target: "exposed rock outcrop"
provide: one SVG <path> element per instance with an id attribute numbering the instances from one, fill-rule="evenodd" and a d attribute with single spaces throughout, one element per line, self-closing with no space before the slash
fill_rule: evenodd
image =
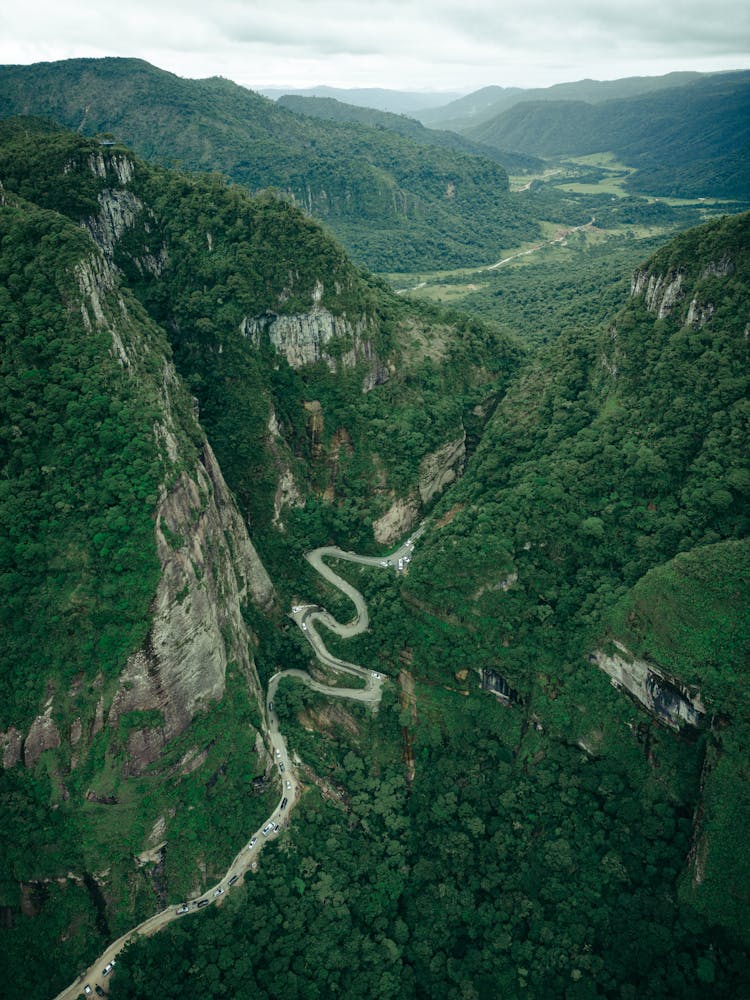
<path id="1" fill-rule="evenodd" d="M 259 687 L 250 650 L 250 637 L 240 609 L 250 599 L 267 610 L 274 598 L 273 586 L 248 536 L 244 523 L 235 507 L 210 447 L 206 446 L 191 476 L 183 472 L 158 506 L 155 531 L 162 574 L 152 608 L 152 624 L 146 645 L 129 659 L 110 709 L 107 723 L 112 724 L 126 711 L 158 709 L 164 716 L 163 741 L 184 731 L 200 707 L 223 697 L 227 662 L 236 661 L 257 691 Z M 144 756 L 150 755 L 158 738 L 150 733 Z"/>
<path id="2" fill-rule="evenodd" d="M 656 274 L 643 270 L 639 270 L 634 273 L 631 283 L 631 296 L 636 297 L 643 297 L 648 311 L 656 314 L 658 319 L 664 319 L 684 297 L 684 274 L 680 271 L 676 271 L 665 274 Z"/>
<path id="3" fill-rule="evenodd" d="M 52 699 L 50 699 L 45 707 L 45 712 L 35 718 L 31 725 L 29 732 L 24 742 L 23 751 L 24 764 L 28 767 L 33 766 L 45 750 L 56 748 L 60 746 L 61 742 L 59 731 L 52 717 Z"/>
<path id="4" fill-rule="evenodd" d="M 363 317 L 353 321 L 345 316 L 337 316 L 316 303 L 309 312 L 290 315 L 281 315 L 269 312 L 261 316 L 245 318 L 240 327 L 241 332 L 259 346 L 266 338 L 276 351 L 284 356 L 291 367 L 300 368 L 320 362 L 325 363 L 331 371 L 356 367 L 359 363 L 368 366 L 363 382 L 363 391 L 368 391 L 389 378 L 388 368 L 377 356 L 373 346 L 374 326 L 370 319 Z"/>
<path id="5" fill-rule="evenodd" d="M 706 710 L 698 692 L 691 690 L 653 664 L 635 657 L 623 644 L 614 641 L 615 652 L 608 654 L 597 648 L 589 658 L 602 670 L 610 676 L 613 686 L 626 691 L 636 699 L 652 714 L 673 729 L 679 729 L 684 726 L 701 727 L 706 723 Z"/>
<path id="6" fill-rule="evenodd" d="M 284 467 L 279 475 L 278 484 L 274 498 L 274 514 L 272 520 L 272 525 L 283 532 L 284 526 L 281 515 L 283 507 L 299 507 L 304 505 L 304 499 L 297 486 L 292 472 L 289 467 Z"/>
<path id="7" fill-rule="evenodd" d="M 466 436 L 464 431 L 460 437 L 447 443 L 432 453 L 428 455 L 421 461 L 418 488 L 421 501 L 423 505 L 428 504 L 436 494 L 440 493 L 448 485 L 456 480 L 463 472 L 465 464 L 466 452 L 465 442 Z"/>
<path id="8" fill-rule="evenodd" d="M 654 273 L 644 269 L 639 269 L 633 274 L 631 282 L 631 296 L 644 298 L 647 310 L 656 314 L 658 319 L 663 319 L 671 313 L 677 305 L 685 299 L 687 293 L 685 273 L 679 269 L 663 273 Z M 695 329 L 700 329 L 713 315 L 715 307 L 709 303 L 702 303 L 699 298 L 693 298 L 690 303 L 686 321 L 687 325 Z M 711 278 L 724 278 L 734 274 L 735 266 L 730 257 L 723 257 L 708 264 L 701 273 L 698 280 L 702 281 Z"/>
<path id="9" fill-rule="evenodd" d="M 389 509 L 380 518 L 373 522 L 373 532 L 375 540 L 380 544 L 389 545 L 410 531 L 418 523 L 423 509 L 433 498 L 462 474 L 466 459 L 465 432 L 460 437 L 448 442 L 422 459 L 420 466 L 417 493 L 404 498 L 398 497 L 394 499 Z"/>
<path id="10" fill-rule="evenodd" d="M 419 518 L 420 506 L 415 496 L 406 499 L 398 498 L 394 501 L 389 510 L 373 523 L 373 532 L 375 540 L 380 544 L 390 545 L 413 529 Z"/>
<path id="11" fill-rule="evenodd" d="M 688 311 L 686 322 L 687 326 L 694 330 L 699 330 L 711 319 L 715 311 L 715 306 L 711 303 L 701 303 L 696 299 L 692 299 Z"/>
<path id="12" fill-rule="evenodd" d="M 21 733 L 12 725 L 6 733 L 0 734 L 0 749 L 2 752 L 2 765 L 4 769 L 8 769 L 21 762 L 23 753 L 23 738 Z"/>
<path id="13" fill-rule="evenodd" d="M 99 214 L 86 220 L 86 226 L 97 244 L 107 256 L 111 256 L 117 243 L 124 232 L 133 226 L 138 216 L 143 210 L 143 204 L 129 189 L 107 189 L 98 195 Z"/>

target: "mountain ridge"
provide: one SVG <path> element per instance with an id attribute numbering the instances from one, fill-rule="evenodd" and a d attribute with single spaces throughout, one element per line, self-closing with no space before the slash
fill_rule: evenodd
<path id="1" fill-rule="evenodd" d="M 135 59 L 81 59 L 26 67 L 0 68 L 0 115 L 47 115 L 63 126 L 89 134 L 112 132 L 146 158 L 195 170 L 219 170 L 253 191 L 274 187 L 306 212 L 323 220 L 358 260 L 377 270 L 403 270 L 446 263 L 480 262 L 482 256 L 491 256 L 498 239 L 516 240 L 534 236 L 538 225 L 509 197 L 507 172 L 493 160 L 415 143 L 407 137 L 346 122 L 324 122 L 296 115 L 268 99 L 221 78 L 190 82 Z"/>

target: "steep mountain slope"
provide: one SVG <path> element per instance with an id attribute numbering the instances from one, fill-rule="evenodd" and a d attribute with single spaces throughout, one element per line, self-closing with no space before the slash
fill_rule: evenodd
<path id="1" fill-rule="evenodd" d="M 0 902 L 9 929 L 3 961 L 16 968 L 34 958 L 37 996 L 71 980 L 78 964 L 154 908 L 201 890 L 269 811 L 269 760 L 261 739 L 253 623 L 264 636 L 264 671 L 305 658 L 280 628 L 276 591 L 286 600 L 301 578 L 299 554 L 314 540 L 387 542 L 409 528 L 461 472 L 486 419 L 521 361 L 521 350 L 488 328 L 411 307 L 354 267 L 331 238 L 287 202 L 268 196 L 258 199 L 216 177 L 194 177 L 149 166 L 119 145 L 106 145 L 27 118 L 0 122 L 0 267 L 3 311 L 0 583 L 5 654 L 2 682 L 0 802 L 4 826 L 15 833 L 4 849 Z M 29 984 L 16 977 L 11 995 L 25 995 Z M 245 523 L 265 556 L 261 564 Z"/>
<path id="2" fill-rule="evenodd" d="M 582 101 L 522 103 L 481 125 L 468 130 L 467 135 L 479 142 L 542 156 L 583 155 L 607 150 L 638 170 L 628 181 L 631 188 L 656 194 L 695 197 L 711 196 L 746 199 L 750 190 L 750 174 L 747 167 L 750 142 L 750 76 L 748 72 L 719 74 L 684 86 L 636 97 L 593 104 Z"/>
<path id="3" fill-rule="evenodd" d="M 262 773 L 266 762 L 255 746 L 259 684 L 243 609 L 252 604 L 268 610 L 275 600 L 272 588 L 174 367 L 167 341 L 123 283 L 107 247 L 105 218 L 90 216 L 89 233 L 57 212 L 22 198 L 0 187 L 0 262 L 3 308 L 2 375 L 2 490 L 0 497 L 3 654 L 0 799 L 5 830 L 0 892 L 6 930 L 3 957 L 8 995 L 23 995 L 29 986 L 17 971 L 33 958 L 34 989 L 47 996 L 68 981 L 96 944 L 162 901 L 203 883 L 266 809 L 262 797 L 248 802 L 240 812 L 225 809 L 246 776 L 233 755 L 239 751 Z M 134 164 L 123 154 L 104 158 L 91 143 L 63 148 L 52 140 L 46 152 L 67 157 L 57 192 L 37 190 L 42 199 L 97 208 L 96 195 L 129 179 Z M 22 186 L 31 194 L 29 173 Z"/>
<path id="4" fill-rule="evenodd" d="M 429 536 L 429 553 L 415 563 L 409 586 L 417 597 L 467 623 L 483 621 L 495 637 L 500 626 L 507 643 L 500 655 L 520 684 L 537 672 L 528 662 L 528 642 L 546 660 L 545 647 L 563 648 L 562 634 L 550 644 L 546 634 L 562 627 L 576 645 L 618 588 L 631 585 L 653 565 L 695 546 L 747 534 L 745 451 L 748 285 L 750 215 L 744 214 L 692 230 L 667 245 L 633 276 L 631 301 L 601 337 L 567 335 L 534 363 L 498 407 L 468 474 L 451 493 L 450 503 L 465 503 L 449 523 Z M 474 525 L 460 576 L 455 575 L 454 554 L 470 523 Z M 518 572 L 519 582 L 504 595 L 492 589 L 497 580 Z"/>
<path id="5" fill-rule="evenodd" d="M 750 723 L 746 703 L 750 651 L 747 615 L 748 577 L 748 316 L 750 312 L 750 216 L 746 214 L 687 232 L 662 250 L 633 275 L 631 301 L 601 337 L 564 337 L 504 398 L 463 481 L 452 490 L 410 573 L 404 597 L 425 615 L 423 627 L 440 620 L 420 668 L 460 656 L 498 673 L 550 729 L 601 753 L 616 731 L 606 719 L 616 709 L 593 662 L 671 725 L 714 717 L 714 734 L 710 740 L 690 857 L 684 859 L 684 898 L 749 939 L 750 913 L 745 887 L 750 857 L 734 833 L 750 820 L 745 746 Z M 721 897 L 733 900 L 722 913 Z"/>
<path id="6" fill-rule="evenodd" d="M 0 261 L 3 291 L 2 584 L 13 609 L 5 613 L 14 674 L 3 708 L 2 810 L 7 837 L 1 884 L 9 996 L 49 995 L 107 941 L 158 905 L 199 891 L 266 806 L 247 786 L 270 769 L 257 735 L 255 655 L 262 676 L 307 658 L 278 621 L 289 597 L 307 588 L 298 554 L 313 542 L 371 543 L 373 529 L 398 533 L 438 503 L 406 577 L 364 578 L 373 625 L 345 655 L 391 674 L 379 715 L 333 708 L 311 692 L 279 690 L 276 708 L 308 784 L 289 831 L 265 855 L 257 879 L 215 911 L 136 944 L 111 986 L 112 996 L 236 996 L 431 998 L 486 996 L 742 996 L 747 986 L 748 901 L 733 876 L 746 871 L 746 774 L 747 402 L 750 216 L 722 220 L 680 237 L 635 272 L 630 303 L 599 333 L 563 336 L 519 373 L 520 351 L 489 328 L 414 309 L 356 269 L 320 228 L 283 201 L 255 198 L 215 177 L 198 178 L 150 167 L 126 150 L 25 120 L 0 128 Z M 698 704 L 696 684 L 715 725 L 675 734 L 611 687 L 604 668 L 617 658 L 666 683 Z M 272 572 L 279 604 L 246 533 L 241 513 Z M 236 508 L 204 436 L 204 427 L 239 504 Z M 43 655 L 30 664 L 23 638 Z M 16 972 L 34 966 L 31 984 Z"/>
<path id="7" fill-rule="evenodd" d="M 287 204 L 271 198 L 254 200 L 214 178 L 205 180 L 165 174 L 133 160 L 127 177 L 114 183 L 99 179 L 100 190 L 84 199 L 68 163 L 98 163 L 111 152 L 65 135 L 43 137 L 21 124 L 0 162 L 7 187 L 22 192 L 32 186 L 46 203 L 78 219 L 89 219 L 153 319 L 169 331 L 178 367 L 200 402 L 202 421 L 251 524 L 262 529 L 280 521 L 282 506 L 297 507 L 312 495 L 351 505 L 352 530 L 365 541 L 372 522 L 395 506 L 411 524 L 432 492 L 422 461 L 451 442 L 455 466 L 462 467 L 466 432 L 473 438 L 482 424 L 472 411 L 492 400 L 519 363 L 520 351 L 506 338 L 464 319 L 453 329 L 444 319 L 401 301 L 353 268 L 337 245 Z M 324 503 L 316 517 L 334 510 Z"/>
<path id="8" fill-rule="evenodd" d="M 357 122 L 371 127 L 387 129 L 412 139 L 420 144 L 458 151 L 491 159 L 501 164 L 509 171 L 542 170 L 545 164 L 537 158 L 495 149 L 490 146 L 483 146 L 453 132 L 427 128 L 414 118 L 344 103 L 330 98 L 307 96 L 285 95 L 279 98 L 278 104 L 296 113 L 323 120 Z"/>
<path id="9" fill-rule="evenodd" d="M 193 169 L 221 171 L 253 191 L 272 186 L 308 212 L 327 223 L 359 261 L 381 271 L 478 262 L 491 256 L 499 242 L 533 238 L 537 225 L 510 199 L 506 172 L 491 160 L 420 145 L 403 136 L 348 123 L 324 123 L 295 115 L 265 98 L 221 78 L 198 81 L 183 80 L 137 59 L 72 60 L 68 62 L 0 69 L 0 115 L 45 115 L 65 126 L 89 134 L 109 132 L 147 158 Z"/>
<path id="10" fill-rule="evenodd" d="M 262 994 L 456 1000 L 466 996 L 688 998 L 745 996 L 750 985 L 747 822 L 748 515 L 747 424 L 750 215 L 716 222 L 678 238 L 634 273 L 631 300 L 601 331 L 564 337 L 534 360 L 500 402 L 464 477 L 440 500 L 403 578 L 363 568 L 355 579 L 369 597 L 372 631 L 346 643 L 346 656 L 386 671 L 395 682 L 377 718 L 338 710 L 298 688 L 278 691 L 275 709 L 315 788 L 306 795 L 285 840 L 264 865 L 241 904 L 133 946 L 112 986 L 113 996 L 146 997 L 158 975 L 167 998 Z"/>

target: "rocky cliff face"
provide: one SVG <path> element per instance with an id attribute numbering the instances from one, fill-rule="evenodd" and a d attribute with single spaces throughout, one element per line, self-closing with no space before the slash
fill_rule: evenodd
<path id="1" fill-rule="evenodd" d="M 228 663 L 234 662 L 246 677 L 251 695 L 261 696 L 251 651 L 252 638 L 242 616 L 242 606 L 252 602 L 267 610 L 275 600 L 272 584 L 254 548 L 210 446 L 205 441 L 195 459 L 195 442 L 202 438 L 191 403 L 173 367 L 152 336 L 120 290 L 118 272 L 110 256 L 118 225 L 89 226 L 92 235 L 103 234 L 100 247 L 79 261 L 72 270 L 78 287 L 77 301 L 68 303 L 70 309 L 79 312 L 87 329 L 107 330 L 111 337 L 111 351 L 128 376 L 148 386 L 158 417 L 152 427 L 155 449 L 161 457 L 164 479 L 154 518 L 155 543 L 161 571 L 151 610 L 151 625 L 145 645 L 131 655 L 116 684 L 100 678 L 94 686 L 95 708 L 62 730 L 58 721 L 67 715 L 67 701 L 79 692 L 50 689 L 44 706 L 25 734 L 12 727 L 0 737 L 4 768 L 23 762 L 32 767 L 45 750 L 59 747 L 65 737 L 76 747 L 72 766 L 85 755 L 86 744 L 105 726 L 115 726 L 125 712 L 157 710 L 163 718 L 163 726 L 130 732 L 128 749 L 135 760 L 131 773 L 157 758 L 165 743 L 185 730 L 198 710 L 223 696 Z M 105 170 L 97 159 L 94 168 Z"/>
<path id="2" fill-rule="evenodd" d="M 318 284 L 315 291 L 313 306 L 309 312 L 290 315 L 267 313 L 261 316 L 244 318 L 240 331 L 258 345 L 265 339 L 285 358 L 291 367 L 300 368 L 320 362 L 325 363 L 331 371 L 354 368 L 358 365 L 364 365 L 363 391 L 368 391 L 376 385 L 387 381 L 390 372 L 374 350 L 373 339 L 376 332 L 372 321 L 365 316 L 352 321 L 344 316 L 336 316 L 319 304 L 323 288 Z"/>
<path id="3" fill-rule="evenodd" d="M 460 437 L 446 443 L 434 452 L 427 455 L 420 464 L 420 471 L 417 492 L 405 498 L 396 497 L 387 512 L 373 523 L 373 531 L 375 539 L 378 543 L 386 545 L 391 544 L 410 531 L 418 522 L 426 506 L 447 486 L 460 477 L 464 470 L 466 455 L 465 441 L 466 436 L 464 432 Z"/>
<path id="4" fill-rule="evenodd" d="M 669 315 L 677 304 L 684 298 L 684 275 L 681 271 L 671 272 L 664 274 L 656 274 L 644 270 L 635 272 L 631 281 L 631 297 L 643 297 L 648 311 L 656 314 L 658 319 L 662 319 Z"/>
<path id="5" fill-rule="evenodd" d="M 670 727 L 677 730 L 685 726 L 700 727 L 707 723 L 706 710 L 698 692 L 690 690 L 653 664 L 637 658 L 622 643 L 614 642 L 615 652 L 608 654 L 597 648 L 589 658 L 602 670 L 610 676 L 612 685 L 627 692 L 640 702 L 651 714 Z"/>
<path id="6" fill-rule="evenodd" d="M 421 501 L 423 505 L 427 504 L 448 485 L 456 480 L 462 473 L 465 466 L 466 454 L 465 440 L 466 436 L 465 432 L 455 440 L 450 441 L 434 452 L 427 455 L 420 464 L 420 471 L 418 488 Z"/>
<path id="7" fill-rule="evenodd" d="M 649 312 L 654 313 L 658 319 L 664 319 L 686 300 L 693 282 L 682 268 L 671 269 L 665 273 L 656 272 L 645 268 L 636 271 L 631 278 L 631 296 L 635 298 L 642 297 Z M 700 295 L 690 298 L 685 323 L 693 329 L 699 329 L 710 319 L 715 310 L 715 306 Z M 695 283 L 699 284 L 709 278 L 725 278 L 731 276 L 735 270 L 734 262 L 726 255 L 706 265 L 699 274 Z"/>
<path id="8" fill-rule="evenodd" d="M 165 722 L 159 740 L 152 738 L 143 750 L 153 760 L 161 745 L 186 729 L 198 709 L 220 699 L 224 693 L 227 664 L 234 660 L 242 670 L 255 696 L 261 695 L 251 653 L 251 641 L 240 608 L 251 600 L 266 609 L 273 603 L 273 586 L 251 543 L 241 518 L 235 507 L 210 447 L 206 446 L 191 473 L 183 472 L 161 499 L 156 516 L 156 538 L 162 572 L 152 611 L 152 626 L 145 646 L 130 657 L 112 702 L 107 721 L 112 726 L 124 711 L 155 709 L 161 712 Z"/>

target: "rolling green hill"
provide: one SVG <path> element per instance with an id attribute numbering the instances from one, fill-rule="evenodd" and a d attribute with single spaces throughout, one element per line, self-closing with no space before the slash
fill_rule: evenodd
<path id="1" fill-rule="evenodd" d="M 698 80 L 702 74 L 691 72 L 673 72 L 659 77 L 632 77 L 603 81 L 589 79 L 557 84 L 544 88 L 486 87 L 437 108 L 432 107 L 421 110 L 416 116 L 425 124 L 435 128 L 450 128 L 461 132 L 484 123 L 521 102 L 556 101 L 582 101 L 593 104 L 608 100 L 631 97 L 664 89 L 676 87 Z"/>
<path id="2" fill-rule="evenodd" d="M 252 191 L 273 187 L 305 211 L 326 223 L 358 261 L 373 269 L 389 271 L 479 263 L 491 258 L 499 242 L 506 244 L 533 237 L 538 227 L 509 196 L 507 174 L 495 161 L 451 150 L 426 146 L 400 134 L 346 122 L 324 122 L 296 115 L 263 97 L 221 78 L 198 81 L 185 80 L 135 59 L 80 59 L 0 70 L 0 115 L 47 115 L 63 126 L 88 134 L 110 133 L 148 159 L 191 169 L 221 172 Z"/>
<path id="3" fill-rule="evenodd" d="M 537 158 L 495 149 L 475 143 L 453 132 L 426 128 L 414 118 L 344 103 L 331 98 L 286 95 L 279 99 L 278 104 L 298 114 L 325 120 L 357 122 L 370 127 L 388 129 L 424 145 L 437 147 L 492 159 L 501 164 L 509 172 L 518 173 L 543 170 L 545 164 Z"/>
<path id="4" fill-rule="evenodd" d="M 593 104 L 582 101 L 520 103 L 490 121 L 467 130 L 467 135 L 479 142 L 545 157 L 578 156 L 608 150 L 637 171 L 627 182 L 631 189 L 659 195 L 689 197 L 718 197 L 746 199 L 750 193 L 750 75 L 746 72 L 713 75 L 684 86 L 635 97 Z"/>

